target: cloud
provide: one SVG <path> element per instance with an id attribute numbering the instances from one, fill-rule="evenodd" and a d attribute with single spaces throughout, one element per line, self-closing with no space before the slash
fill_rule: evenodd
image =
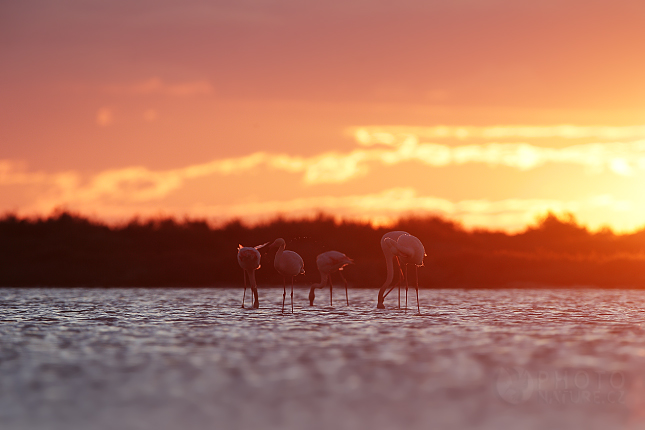
<path id="1" fill-rule="evenodd" d="M 78 182 L 80 178 L 75 172 L 61 172 L 53 174 L 49 174 L 42 172 L 27 172 L 26 164 L 9 160 L 0 160 L 0 186 L 23 185 L 64 185 Z"/>
<path id="2" fill-rule="evenodd" d="M 454 146 L 429 143 L 419 143 L 416 136 L 408 136 L 405 140 L 393 149 L 376 148 L 355 150 L 346 154 L 329 153 L 303 160 L 301 165 L 305 173 L 304 179 L 308 184 L 342 182 L 367 173 L 372 169 L 379 168 L 373 164 L 393 165 L 412 161 L 435 167 L 476 163 L 492 166 L 504 166 L 522 170 L 530 170 L 549 163 L 579 165 L 595 172 L 609 171 L 619 175 L 631 175 L 637 170 L 645 170 L 645 140 L 625 143 L 621 142 L 597 143 L 574 145 L 562 148 L 550 148 L 522 143 L 494 143 Z"/>
<path id="3" fill-rule="evenodd" d="M 645 139 L 628 142 L 607 142 L 587 143 L 554 148 L 522 143 L 492 143 L 457 145 L 421 143 L 416 135 L 396 135 L 359 129 L 357 140 L 381 142 L 385 145 L 362 146 L 347 152 L 326 152 L 308 157 L 261 151 L 238 157 L 227 158 L 165 170 L 155 170 L 142 166 L 132 166 L 101 171 L 93 174 L 84 174 L 74 171 L 50 173 L 29 171 L 25 165 L 11 160 L 0 160 L 0 187 L 24 187 L 32 202 L 21 210 L 25 213 L 45 214 L 60 206 L 82 209 L 90 208 L 105 216 L 112 213 L 145 213 L 153 208 L 166 207 L 167 198 L 185 187 L 190 180 L 209 178 L 217 183 L 228 177 L 259 169 L 275 170 L 296 175 L 306 184 L 341 184 L 363 175 L 378 173 L 385 167 L 410 162 L 420 163 L 433 168 L 480 163 L 492 166 L 504 166 L 523 171 L 540 167 L 549 163 L 583 166 L 593 172 L 611 172 L 617 175 L 629 176 L 645 170 Z M 341 197 L 315 197 L 276 202 L 263 202 L 204 207 L 196 206 L 185 209 L 190 213 L 206 216 L 217 213 L 227 216 L 259 217 L 277 213 L 307 214 L 316 209 L 323 209 L 337 215 L 379 223 L 387 223 L 404 213 L 439 213 L 462 220 L 466 225 L 508 226 L 525 225 L 535 215 L 549 210 L 578 212 L 587 210 L 594 205 L 622 212 L 632 203 L 614 201 L 599 197 L 593 202 L 511 199 L 494 202 L 484 200 L 450 201 L 429 196 L 418 196 L 412 188 L 390 189 L 382 193 Z M 633 221 L 624 221 L 624 225 L 636 226 Z M 171 209 L 179 215 L 181 209 Z"/>
<path id="4" fill-rule="evenodd" d="M 630 230 L 641 226 L 641 222 L 636 218 L 628 217 L 636 208 L 635 203 L 616 199 L 608 195 L 598 195 L 586 199 L 564 201 L 552 199 L 506 199 L 495 201 L 484 199 L 461 200 L 456 202 L 433 196 L 419 195 L 412 187 L 386 189 L 378 193 L 362 194 L 343 196 L 330 196 L 306 197 L 289 200 L 256 202 L 216 206 L 205 206 L 192 209 L 206 218 L 212 214 L 220 214 L 220 220 L 230 219 L 244 214 L 244 218 L 252 223 L 266 221 L 279 214 L 289 218 L 297 218 L 323 212 L 341 219 L 368 222 L 375 226 L 389 226 L 402 216 L 411 215 L 417 216 L 438 215 L 459 221 L 468 228 L 484 227 L 518 232 L 549 211 L 559 214 L 573 213 L 580 219 L 594 228 L 602 227 L 604 219 L 619 219 L 615 227 L 624 230 Z"/>
<path id="5" fill-rule="evenodd" d="M 220 160 L 179 169 L 153 171 L 143 167 L 133 167 L 107 170 L 86 178 L 76 172 L 63 172 L 52 174 L 41 172 L 27 172 L 22 164 L 0 159 L 0 186 L 25 186 L 35 198 L 19 211 L 20 215 L 45 215 L 60 207 L 98 215 L 103 219 L 122 220 L 137 214 L 141 216 L 155 216 L 162 214 L 177 216 L 196 216 L 223 221 L 242 216 L 249 222 L 263 221 L 280 214 L 295 217 L 308 216 L 323 211 L 339 218 L 366 221 L 376 225 L 388 225 L 401 216 L 437 214 L 461 221 L 467 227 L 499 228 L 511 231 L 518 230 L 549 210 L 558 213 L 571 212 L 590 225 L 599 226 L 611 218 L 613 227 L 625 230 L 640 227 L 638 214 L 645 210 L 639 202 L 618 200 L 608 195 L 601 195 L 582 200 L 563 201 L 552 199 L 506 199 L 495 201 L 484 199 L 453 201 L 439 197 L 419 195 L 413 187 L 393 188 L 376 193 L 347 195 L 309 196 L 285 200 L 255 201 L 216 205 L 191 204 L 180 207 L 171 207 L 164 199 L 172 192 L 181 189 L 188 180 L 216 174 L 227 175 L 265 165 L 302 172 L 308 167 L 306 158 L 277 157 L 266 153 L 257 153 L 245 157 Z M 322 161 L 317 159 L 315 165 L 320 165 Z"/>
<path id="6" fill-rule="evenodd" d="M 111 85 L 104 88 L 106 92 L 121 94 L 129 94 L 142 95 L 159 94 L 171 96 L 178 96 L 183 97 L 188 96 L 213 94 L 214 88 L 208 80 L 199 80 L 186 82 L 170 83 L 163 81 L 161 78 L 153 77 L 147 80 L 129 85 Z"/>
<path id="7" fill-rule="evenodd" d="M 142 166 L 133 166 L 103 171 L 85 178 L 75 172 L 67 172 L 48 174 L 41 172 L 28 172 L 25 167 L 8 160 L 0 161 L 0 185 L 23 184 L 37 184 L 48 188 L 57 201 L 63 198 L 73 201 L 89 202 L 101 199 L 129 202 L 141 202 L 158 201 L 182 187 L 188 180 L 216 175 L 225 176 L 240 174 L 260 167 L 300 175 L 305 184 L 342 183 L 383 167 L 409 162 L 419 162 L 431 167 L 441 167 L 476 163 L 494 166 L 505 166 L 520 170 L 534 169 L 548 163 L 580 165 L 594 172 L 608 171 L 618 175 L 632 175 L 636 172 L 645 170 L 645 140 L 630 142 L 611 142 L 582 144 L 559 148 L 551 148 L 522 143 L 492 143 L 454 146 L 431 143 L 420 143 L 415 135 L 409 135 L 394 146 L 355 149 L 349 152 L 328 152 L 309 157 L 263 152 L 256 152 L 245 156 L 214 160 L 204 163 L 166 170 L 152 170 Z"/>
<path id="8" fill-rule="evenodd" d="M 302 161 L 296 157 L 280 156 L 272 156 L 260 152 L 243 157 L 223 159 L 201 164 L 192 165 L 181 168 L 165 170 L 152 170 L 142 166 L 134 166 L 116 169 L 110 169 L 86 176 L 74 171 L 57 173 L 29 172 L 24 164 L 8 160 L 0 160 L 0 186 L 34 186 L 38 188 L 38 198 L 33 208 L 40 212 L 50 210 L 62 204 L 81 205 L 89 205 L 101 201 L 108 201 L 125 205 L 149 202 L 160 201 L 172 192 L 181 188 L 187 180 L 217 175 L 225 176 L 248 171 L 262 165 L 288 171 L 302 171 Z"/>
<path id="9" fill-rule="evenodd" d="M 323 212 L 339 219 L 367 222 L 375 226 L 389 226 L 402 216 L 412 215 L 417 216 L 438 215 L 459 221 L 467 228 L 483 227 L 518 232 L 549 211 L 560 214 L 573 213 L 582 221 L 595 228 L 600 227 L 605 219 L 632 213 L 636 208 L 632 202 L 617 200 L 607 195 L 601 195 L 581 200 L 562 201 L 547 199 L 507 199 L 495 201 L 480 199 L 453 201 L 433 196 L 420 195 L 412 188 L 392 188 L 376 193 L 341 196 L 330 195 L 294 198 L 296 199 L 247 202 L 233 204 L 211 205 L 195 204 L 188 207 L 152 207 L 135 203 L 129 204 L 98 200 L 91 205 L 69 204 L 64 206 L 85 213 L 95 211 L 104 219 L 115 221 L 127 220 L 134 214 L 145 217 L 162 215 L 180 217 L 186 216 L 206 218 L 217 223 L 222 223 L 242 216 L 251 224 L 270 220 L 279 215 L 292 219 L 310 216 Z M 627 230 L 640 227 L 638 220 L 628 219 L 615 226 L 620 229 Z M 47 213 L 59 206 L 53 206 L 41 214 Z"/>
<path id="10" fill-rule="evenodd" d="M 506 166 L 521 170 L 533 169 L 548 163 L 562 163 L 580 165 L 596 171 L 609 171 L 619 175 L 630 175 L 639 170 L 645 170 L 645 140 L 628 143 L 599 143 L 575 145 L 562 148 L 545 148 L 524 143 L 512 144 L 493 143 L 478 145 L 453 146 L 434 144 L 420 144 L 413 135 L 395 148 L 358 149 L 347 153 L 330 152 L 310 157 L 305 157 L 258 152 L 241 157 L 226 158 L 169 170 L 152 170 L 142 166 L 134 166 L 103 171 L 85 178 L 75 172 L 48 174 L 41 172 L 27 172 L 23 166 L 7 160 L 0 162 L 0 185 L 35 184 L 47 187 L 53 199 L 88 203 L 102 199 L 127 202 L 142 202 L 159 201 L 180 188 L 189 180 L 217 175 L 226 176 L 239 174 L 260 168 L 266 168 L 300 175 L 305 184 L 342 183 L 384 166 L 410 162 L 419 162 L 432 167 L 481 163 L 493 166 Z"/>
<path id="11" fill-rule="evenodd" d="M 433 167 L 440 167 L 473 163 L 481 163 L 493 166 L 505 166 L 522 170 L 534 169 L 549 163 L 579 165 L 596 172 L 608 171 L 624 176 L 633 174 L 637 170 L 645 170 L 645 139 L 628 142 L 605 142 L 580 144 L 559 148 L 546 147 L 524 143 L 501 143 L 497 142 L 456 146 L 432 143 L 420 143 L 418 134 L 392 134 L 380 130 L 371 132 L 366 128 L 360 128 L 355 131 L 356 140 L 361 144 L 367 146 L 383 144 L 387 147 L 373 147 L 354 151 L 348 154 L 335 156 L 335 163 L 327 162 L 324 166 L 318 165 L 318 174 L 307 178 L 308 182 L 324 182 L 335 177 L 347 179 L 359 173 L 364 174 L 369 168 L 366 163 L 370 161 L 388 165 L 411 161 L 417 161 Z M 624 127 L 623 135 L 639 136 L 641 127 Z M 320 171 L 325 167 L 336 167 L 343 174 L 331 175 Z M 608 137 L 612 132 L 605 130 L 598 133 Z M 458 135 L 461 129 L 456 128 L 450 132 Z"/>
<path id="12" fill-rule="evenodd" d="M 415 136 L 419 139 L 456 139 L 460 140 L 473 139 L 493 139 L 516 138 L 528 139 L 547 138 L 577 139 L 588 138 L 602 140 L 620 140 L 645 139 L 645 125 L 625 126 L 591 126 L 555 125 L 553 126 L 489 126 L 485 127 L 463 126 L 443 126 L 423 127 L 401 126 L 379 126 L 355 127 L 348 129 L 347 133 L 355 137 L 358 143 L 365 146 L 369 146 L 377 144 L 396 145 L 410 136 Z"/>

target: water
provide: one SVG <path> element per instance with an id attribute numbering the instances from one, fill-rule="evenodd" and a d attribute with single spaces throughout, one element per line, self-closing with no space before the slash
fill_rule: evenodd
<path id="1" fill-rule="evenodd" d="M 4 430 L 27 429 L 120 429 L 374 429 L 600 429 L 645 428 L 645 292 L 633 290 L 421 290 L 421 316 L 416 314 L 416 302 L 412 296 L 408 313 L 394 309 L 396 291 L 387 298 L 388 311 L 375 310 L 376 290 L 350 290 L 351 308 L 344 304 L 344 293 L 337 289 L 333 308 L 329 307 L 327 291 L 318 293 L 315 307 L 308 307 L 307 289 L 295 290 L 295 313 L 280 314 L 282 289 L 260 289 L 260 310 L 240 309 L 241 289 L 1 289 L 0 294 L 0 427 Z"/>

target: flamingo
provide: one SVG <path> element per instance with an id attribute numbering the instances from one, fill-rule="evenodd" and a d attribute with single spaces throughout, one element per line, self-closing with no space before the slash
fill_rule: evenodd
<path id="1" fill-rule="evenodd" d="M 270 246 L 270 248 L 278 248 L 274 261 L 274 267 L 283 277 L 283 297 L 282 312 L 284 312 L 284 306 L 286 295 L 286 277 L 291 277 L 291 302 L 292 314 L 293 312 L 293 287 L 294 277 L 300 274 L 304 274 L 304 263 L 300 255 L 293 251 L 285 250 L 286 245 L 283 238 L 277 238 Z"/>
<path id="2" fill-rule="evenodd" d="M 331 277 L 331 273 L 337 271 L 343 280 L 345 285 L 347 305 L 349 306 L 347 287 L 347 281 L 342 274 L 343 267 L 349 264 L 353 264 L 353 260 L 342 253 L 337 251 L 328 251 L 318 255 L 316 261 L 321 277 L 320 283 L 312 285 L 309 294 L 310 305 L 313 305 L 315 297 L 315 292 L 313 291 L 317 288 L 323 288 L 328 282 L 330 287 L 330 306 L 333 306 L 332 297 L 332 291 L 333 287 Z"/>
<path id="3" fill-rule="evenodd" d="M 406 265 L 406 273 L 405 277 L 406 283 L 406 312 L 407 310 L 407 292 L 408 288 L 407 265 L 414 264 L 417 269 L 416 274 L 416 282 L 417 306 L 420 314 L 420 309 L 418 297 L 418 267 L 423 265 L 423 260 L 426 255 L 424 248 L 420 240 L 406 232 L 402 231 L 393 231 L 385 234 L 381 240 L 381 246 L 385 256 L 387 271 L 387 277 L 385 282 L 379 291 L 378 298 L 377 308 L 385 310 L 384 299 L 394 287 L 392 287 L 386 294 L 385 291 L 392 281 L 393 277 L 393 261 L 395 256 L 399 265 L 399 269 L 402 279 L 403 275 L 401 268 L 401 264 Z"/>
<path id="4" fill-rule="evenodd" d="M 391 283 L 393 279 L 394 273 L 393 261 L 396 258 L 399 270 L 400 277 L 399 284 L 403 275 L 401 269 L 399 259 L 395 256 L 390 247 L 386 245 L 385 241 L 387 238 L 397 240 L 400 236 L 408 233 L 404 231 L 392 231 L 384 234 L 381 240 L 381 247 L 385 257 L 386 262 L 387 276 L 386 280 L 379 292 L 377 308 L 381 309 L 385 309 L 383 302 L 388 293 L 384 294 L 385 290 Z M 399 308 L 400 306 L 400 292 L 399 294 Z"/>
<path id="5" fill-rule="evenodd" d="M 247 283 L 247 276 L 248 276 L 253 294 L 255 300 L 253 304 L 253 308 L 259 308 L 259 301 L 255 276 L 255 270 L 259 269 L 261 257 L 259 250 L 268 244 L 268 241 L 267 243 L 253 247 L 243 247 L 240 243 L 238 246 L 237 260 L 244 272 L 244 290 L 242 308 L 244 308 L 245 295 Z"/>

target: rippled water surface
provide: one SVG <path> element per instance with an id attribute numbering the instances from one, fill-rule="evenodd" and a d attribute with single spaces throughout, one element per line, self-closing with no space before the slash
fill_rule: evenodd
<path id="1" fill-rule="evenodd" d="M 412 296 L 408 313 L 394 308 L 396 292 L 387 298 L 387 311 L 375 310 L 376 290 L 349 290 L 351 306 L 347 307 L 340 289 L 331 308 L 327 292 L 319 293 L 315 307 L 308 306 L 306 289 L 295 290 L 295 313 L 281 314 L 282 289 L 260 289 L 261 309 L 240 309 L 242 289 L 24 289 L 4 288 L 0 290 L 0 429 L 25 429 L 411 429 L 598 429 L 645 428 L 645 292 L 632 290 L 422 290 L 420 316 Z"/>

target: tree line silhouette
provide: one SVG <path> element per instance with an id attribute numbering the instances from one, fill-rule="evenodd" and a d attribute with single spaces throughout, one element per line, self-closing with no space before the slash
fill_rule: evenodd
<path id="1" fill-rule="evenodd" d="M 616 234 L 607 229 L 592 233 L 572 217 L 561 218 L 549 213 L 535 225 L 515 234 L 480 229 L 469 231 L 454 222 L 437 217 L 403 219 L 390 228 L 376 228 L 360 222 L 335 222 L 333 218 L 323 215 L 313 219 L 289 220 L 279 218 L 265 224 L 249 227 L 237 220 L 214 229 L 204 220 L 178 221 L 172 218 L 141 220 L 135 219 L 124 225 L 110 226 L 69 212 L 59 212 L 47 218 L 29 219 L 6 215 L 0 219 L 0 286 L 242 286 L 242 271 L 236 261 L 237 245 L 254 246 L 283 236 L 288 248 L 297 252 L 304 258 L 306 274 L 298 278 L 300 283 L 310 284 L 318 281 L 319 275 L 314 262 L 318 253 L 336 249 L 352 257 L 356 263 L 344 269 L 345 276 L 353 287 L 380 287 L 385 278 L 385 266 L 380 244 L 381 235 L 390 230 L 404 230 L 418 237 L 426 248 L 425 266 L 419 270 L 420 286 L 434 288 L 469 287 L 573 286 L 645 287 L 645 229 L 628 234 Z M 258 286 L 281 285 L 282 279 L 273 268 L 273 253 L 262 253 L 262 268 L 257 272 Z"/>

